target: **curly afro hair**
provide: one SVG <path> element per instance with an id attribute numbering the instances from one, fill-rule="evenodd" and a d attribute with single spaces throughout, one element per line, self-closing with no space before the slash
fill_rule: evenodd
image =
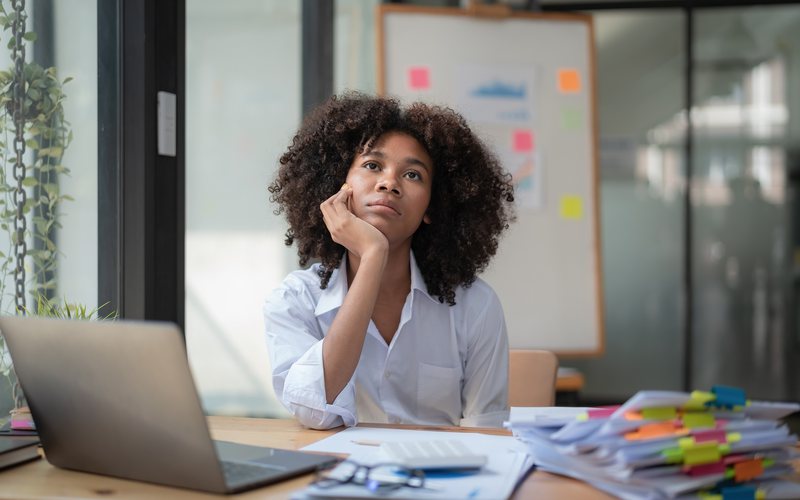
<path id="1" fill-rule="evenodd" d="M 280 160 L 280 167 L 269 189 L 271 202 L 277 203 L 276 215 L 285 212 L 289 225 L 285 242 L 287 246 L 297 243 L 300 266 L 307 266 L 309 259 L 320 259 L 320 288 L 326 288 L 332 273 L 339 265 L 346 249 L 333 241 L 323 219 L 319 205 L 342 187 L 356 154 L 370 149 L 380 136 L 391 131 L 403 132 L 415 138 L 428 151 L 434 166 L 432 193 L 428 213 L 432 220 L 432 224 L 422 224 L 413 236 L 412 249 L 430 294 L 451 305 L 455 305 L 455 289 L 459 286 L 469 287 L 496 252 L 500 235 L 514 219 L 511 176 L 503 172 L 497 159 L 470 129 L 463 117 L 449 108 L 417 103 L 403 109 L 396 99 L 370 96 L 353 92 L 333 97 L 309 114 Z"/>

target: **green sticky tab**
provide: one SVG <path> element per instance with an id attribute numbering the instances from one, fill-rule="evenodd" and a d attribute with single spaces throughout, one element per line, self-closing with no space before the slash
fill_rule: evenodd
<path id="1" fill-rule="evenodd" d="M 668 463 L 681 463 L 683 460 L 683 455 L 684 457 L 683 451 L 679 448 L 671 448 L 662 451 L 662 455 Z"/>
<path id="2" fill-rule="evenodd" d="M 763 462 L 763 467 L 769 467 L 774 465 L 775 463 L 774 459 L 768 458 L 764 458 L 762 464 Z"/>
<path id="3" fill-rule="evenodd" d="M 645 419 L 662 420 L 670 420 L 676 418 L 677 414 L 675 407 L 656 407 L 654 408 L 645 408 L 641 410 L 642 417 Z"/>
<path id="4" fill-rule="evenodd" d="M 678 439 L 679 448 L 683 449 L 687 449 L 692 447 L 695 445 L 695 441 L 693 437 L 686 437 Z"/>
<path id="5" fill-rule="evenodd" d="M 764 500 L 767 498 L 765 490 L 760 488 L 756 490 L 756 494 L 755 496 L 756 500 Z"/>
<path id="6" fill-rule="evenodd" d="M 701 492 L 700 494 L 699 492 L 699 497 L 703 500 L 723 500 L 723 496 L 718 494 L 712 493 L 707 493 Z"/>
<path id="7" fill-rule="evenodd" d="M 719 451 L 721 455 L 726 455 L 730 453 L 731 449 L 729 444 L 725 443 L 720 443 L 718 446 Z"/>
<path id="8" fill-rule="evenodd" d="M 709 392 L 694 390 L 690 395 L 690 400 L 684 404 L 684 408 L 688 410 L 702 410 L 706 409 L 706 403 L 713 401 L 716 397 L 713 393 Z"/>
<path id="9" fill-rule="evenodd" d="M 725 479 L 733 479 L 735 476 L 735 470 L 731 467 L 727 467 L 724 474 Z"/>
<path id="10" fill-rule="evenodd" d="M 730 443 L 737 442 L 741 440 L 741 434 L 738 432 L 734 432 L 726 434 L 726 439 L 728 443 Z"/>
<path id="11" fill-rule="evenodd" d="M 717 462 L 719 461 L 721 457 L 717 442 L 698 443 L 694 447 L 684 450 L 684 464 L 690 466 L 707 464 Z"/>
<path id="12" fill-rule="evenodd" d="M 703 412 L 688 412 L 683 415 L 683 424 L 687 429 L 704 428 L 713 428 L 715 425 L 715 418 L 711 413 Z"/>

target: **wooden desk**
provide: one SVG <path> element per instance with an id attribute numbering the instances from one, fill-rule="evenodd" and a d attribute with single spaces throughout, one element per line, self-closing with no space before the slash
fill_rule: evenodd
<path id="1" fill-rule="evenodd" d="M 0 472 L 0 498 L 40 498 L 44 497 L 77 498 L 152 498 L 193 499 L 219 496 L 191 491 L 59 469 L 52 466 L 43 459 Z M 298 449 L 315 442 L 336 432 L 304 429 L 293 420 L 277 420 L 224 417 L 209 417 L 212 436 L 217 439 L 256 445 L 293 449 Z M 581 482 L 541 472 L 534 472 L 523 483 L 512 498 L 517 499 L 540 498 L 566 498 L 573 499 L 606 500 L 613 498 Z M 310 482 L 311 474 L 237 495 L 236 498 L 253 498 L 288 499 L 291 492 L 302 489 Z M 490 434 L 509 434 L 500 429 L 481 429 Z M 475 429 L 457 428 L 443 428 L 452 431 L 475 431 Z"/>

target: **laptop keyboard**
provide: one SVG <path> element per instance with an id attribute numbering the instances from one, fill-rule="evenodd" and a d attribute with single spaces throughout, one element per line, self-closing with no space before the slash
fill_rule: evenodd
<path id="1" fill-rule="evenodd" d="M 226 483 L 231 484 L 241 484 L 265 479 L 282 471 L 276 468 L 252 465 L 246 463 L 226 461 L 221 461 Z"/>

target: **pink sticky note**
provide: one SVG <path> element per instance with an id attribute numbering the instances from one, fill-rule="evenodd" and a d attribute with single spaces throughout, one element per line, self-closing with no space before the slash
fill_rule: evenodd
<path id="1" fill-rule="evenodd" d="M 606 418 L 610 417 L 616 410 L 616 407 L 612 408 L 592 408 L 587 410 L 588 417 L 589 419 Z"/>
<path id="2" fill-rule="evenodd" d="M 692 433 L 696 443 L 706 442 L 710 441 L 714 441 L 718 443 L 726 443 L 727 439 L 725 431 L 719 430 L 709 430 Z"/>
<path id="3" fill-rule="evenodd" d="M 430 88 L 430 72 L 428 67 L 412 67 L 408 69 L 409 85 L 412 90 L 425 90 Z"/>
<path id="4" fill-rule="evenodd" d="M 697 465 L 690 467 L 687 471 L 689 475 L 694 477 L 698 476 L 702 476 L 716 474 L 724 474 L 726 470 L 725 464 L 721 461 L 719 462 L 711 463 L 709 464 Z"/>
<path id="5" fill-rule="evenodd" d="M 515 130 L 513 133 L 513 151 L 518 152 L 529 152 L 533 150 L 533 134 L 528 130 Z"/>

